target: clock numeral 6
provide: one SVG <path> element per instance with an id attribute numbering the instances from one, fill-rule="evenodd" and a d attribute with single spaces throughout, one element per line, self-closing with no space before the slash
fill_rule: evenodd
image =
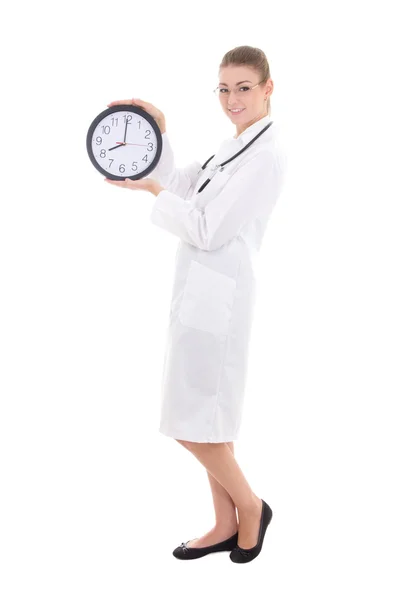
<path id="1" fill-rule="evenodd" d="M 125 165 L 123 164 L 122 163 L 119 167 L 119 171 L 123 173 L 125 172 Z"/>

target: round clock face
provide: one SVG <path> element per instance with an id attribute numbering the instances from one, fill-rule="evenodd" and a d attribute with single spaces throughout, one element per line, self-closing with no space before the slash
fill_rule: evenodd
<path id="1" fill-rule="evenodd" d="M 156 166 L 161 156 L 162 144 L 162 138 L 160 130 L 156 122 L 151 115 L 139 107 L 128 105 L 116 105 L 106 109 L 95 118 L 89 128 L 87 135 L 87 151 L 91 161 L 98 171 L 110 179 L 118 180 L 131 179 L 139 179 L 148 175 Z"/>

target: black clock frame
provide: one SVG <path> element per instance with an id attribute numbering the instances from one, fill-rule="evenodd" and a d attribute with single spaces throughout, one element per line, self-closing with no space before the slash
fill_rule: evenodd
<path id="1" fill-rule="evenodd" d="M 120 104 L 107 108 L 95 118 L 88 129 L 86 141 L 87 152 L 92 163 L 98 171 L 104 175 L 109 179 L 116 180 L 124 180 L 128 178 L 133 180 L 142 179 L 154 170 L 160 159 L 162 151 L 162 134 L 155 120 L 148 112 L 141 108 L 131 105 Z M 112 174 L 101 167 L 94 156 L 92 148 L 92 139 L 95 129 L 99 123 L 101 121 L 111 113 L 126 111 L 138 114 L 147 120 L 151 125 L 155 131 L 157 142 L 157 148 L 155 157 L 150 165 L 145 170 L 138 174 L 129 176 L 128 175 L 120 176 Z"/>

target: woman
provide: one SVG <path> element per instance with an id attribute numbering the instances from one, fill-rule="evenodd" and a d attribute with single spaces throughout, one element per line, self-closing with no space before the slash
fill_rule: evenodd
<path id="1" fill-rule="evenodd" d="M 216 525 L 203 536 L 182 544 L 173 551 L 175 557 L 183 559 L 198 558 L 212 552 L 231 550 L 230 557 L 233 562 L 249 562 L 259 554 L 272 513 L 268 504 L 254 493 L 235 459 L 233 441 L 237 439 L 241 420 L 255 289 L 254 258 L 261 245 L 268 219 L 282 188 L 286 166 L 285 154 L 280 147 L 276 123 L 272 123 L 248 149 L 227 164 L 222 171 L 212 169 L 234 155 L 270 123 L 270 97 L 274 89 L 266 56 L 259 48 L 240 46 L 225 54 L 219 70 L 219 84 L 215 91 L 223 111 L 236 126 L 236 135 L 224 141 L 217 153 L 202 171 L 200 162 L 196 161 L 183 168 L 175 168 L 173 154 L 166 132 L 165 118 L 162 112 L 149 103 L 138 99 L 115 101 L 108 105 L 133 103 L 150 113 L 157 122 L 163 138 L 162 154 L 159 162 L 148 178 L 119 182 L 107 180 L 115 185 L 149 191 L 157 197 L 151 216 L 152 222 L 180 238 L 176 259 L 176 267 L 164 368 L 160 432 L 175 439 L 193 454 L 206 468 L 214 502 Z M 209 182 L 204 188 L 203 183 L 212 176 Z"/>

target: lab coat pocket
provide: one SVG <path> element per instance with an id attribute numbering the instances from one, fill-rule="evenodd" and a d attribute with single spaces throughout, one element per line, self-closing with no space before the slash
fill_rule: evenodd
<path id="1" fill-rule="evenodd" d="M 194 260 L 191 260 L 179 313 L 180 320 L 183 325 L 216 334 L 227 334 L 229 329 L 236 287 L 236 280 Z"/>

